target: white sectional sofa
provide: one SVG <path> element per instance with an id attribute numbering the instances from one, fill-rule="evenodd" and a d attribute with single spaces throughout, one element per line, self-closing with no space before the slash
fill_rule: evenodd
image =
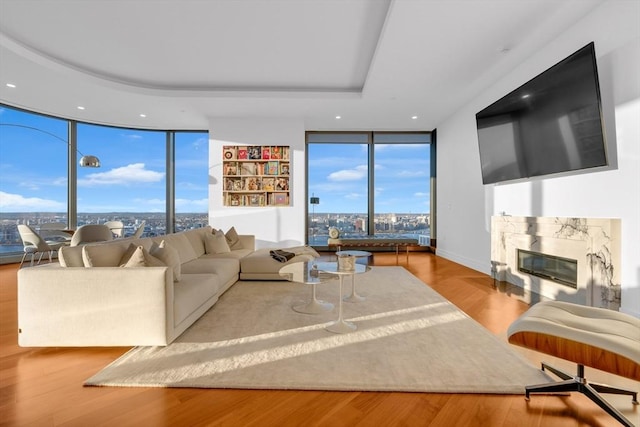
<path id="1" fill-rule="evenodd" d="M 284 263 L 275 260 L 270 254 L 271 248 L 264 248 L 258 249 L 244 257 L 240 259 L 240 280 L 286 280 L 279 274 L 279 270 L 285 265 L 297 262 L 309 261 L 320 256 L 311 246 L 297 246 L 283 249 L 295 256 Z"/>
<path id="2" fill-rule="evenodd" d="M 255 236 L 226 233 L 231 240 L 226 249 L 219 246 L 220 231 L 216 237 L 211 226 L 159 237 L 135 239 L 119 239 L 104 243 L 62 248 L 59 255 L 60 262 L 36 267 L 25 268 L 18 270 L 18 311 L 19 345 L 27 347 L 60 346 L 107 346 L 168 345 L 214 305 L 220 296 L 239 279 L 240 259 L 254 252 Z"/>

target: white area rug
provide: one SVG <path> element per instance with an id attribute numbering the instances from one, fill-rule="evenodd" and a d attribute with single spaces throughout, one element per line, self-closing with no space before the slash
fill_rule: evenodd
<path id="1" fill-rule="evenodd" d="M 359 329 L 347 334 L 334 334 L 323 329 L 337 317 L 337 308 L 327 314 L 309 315 L 294 312 L 291 307 L 299 304 L 310 296 L 310 286 L 286 282 L 239 282 L 223 295 L 216 305 L 171 345 L 164 347 L 136 347 L 88 380 L 84 385 L 105 386 L 332 390 L 394 391 L 523 394 L 525 385 L 549 382 L 548 377 L 521 356 L 402 267 L 373 267 L 371 271 L 356 277 L 358 292 L 367 298 L 363 303 L 344 303 L 345 318 L 354 322 Z M 338 280 L 318 285 L 318 297 L 337 304 Z M 350 290 L 350 280 L 346 280 L 344 294 Z"/>

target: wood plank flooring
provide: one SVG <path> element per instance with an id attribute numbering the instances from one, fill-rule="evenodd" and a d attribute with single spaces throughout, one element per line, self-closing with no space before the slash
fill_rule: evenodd
<path id="1" fill-rule="evenodd" d="M 522 396 L 407 393 L 295 391 L 221 390 L 137 388 L 98 388 L 81 386 L 84 380 L 124 353 L 129 348 L 21 348 L 17 346 L 16 264 L 0 266 L 0 426 L 305 426 L 549 426 L 616 426 L 616 422 L 597 406 L 581 395 L 559 396 L 536 395 L 527 403 Z M 513 296 L 496 289 L 488 276 L 429 253 L 411 253 L 408 267 L 404 258 L 399 262 L 497 336 L 503 336 L 509 324 L 528 307 Z M 628 399 L 610 401 L 628 417 L 638 423 L 638 410 Z M 395 254 L 375 253 L 373 259 L 373 265 L 395 265 Z M 620 385 L 620 377 L 609 376 L 610 383 Z M 544 355 L 534 354 L 528 357 L 541 361 Z"/>

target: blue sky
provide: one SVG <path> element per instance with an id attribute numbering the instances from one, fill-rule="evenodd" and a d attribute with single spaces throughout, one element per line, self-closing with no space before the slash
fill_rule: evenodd
<path id="1" fill-rule="evenodd" d="M 165 132 L 145 131 L 82 124 L 78 124 L 78 148 L 81 153 L 97 155 L 101 162 L 101 168 L 78 168 L 78 212 L 163 212 L 165 208 L 166 165 L 165 154 Z M 67 134 L 67 125 L 65 121 L 22 112 L 3 107 L 0 111 L 0 123 L 11 123 L 34 127 L 57 136 L 61 139 L 34 130 L 0 125 L 0 212 L 65 212 L 67 208 L 67 195 L 66 144 Z M 185 133 L 176 135 L 176 212 L 208 212 L 208 133 Z"/>
<path id="2" fill-rule="evenodd" d="M 78 123 L 78 148 L 81 153 L 96 155 L 101 161 L 101 168 L 78 168 L 78 213 L 124 212 L 165 212 L 165 132 L 126 129 Z M 22 112 L 9 108 L 0 108 L 0 123 L 35 127 L 58 137 L 33 130 L 9 126 L 0 126 L 0 212 L 66 212 L 67 206 L 67 121 Z M 367 147 L 363 144 L 335 144 L 311 144 L 309 150 L 309 193 L 321 198 L 315 212 L 362 213 L 367 212 Z M 375 212 L 380 213 L 429 213 L 429 146 L 425 144 L 377 144 L 375 155 Z M 208 211 L 208 134 L 184 132 L 176 134 L 176 212 L 181 213 L 203 213 Z M 295 185 L 304 185 L 303 177 L 294 175 Z"/>
<path id="3" fill-rule="evenodd" d="M 315 207 L 315 212 L 360 213 L 367 213 L 367 191 L 368 183 L 367 146 L 363 144 L 345 144 L 327 143 L 327 144 L 309 144 L 309 194 L 320 198 L 320 204 Z M 375 151 L 375 171 L 374 196 L 376 213 L 428 213 L 430 209 L 429 183 L 430 179 L 430 161 L 429 144 L 377 144 Z"/>

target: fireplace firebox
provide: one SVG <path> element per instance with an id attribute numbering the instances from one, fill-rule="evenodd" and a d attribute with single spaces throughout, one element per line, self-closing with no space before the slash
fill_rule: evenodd
<path id="1" fill-rule="evenodd" d="M 577 289 L 577 260 L 535 252 L 518 249 L 518 271 L 546 279 Z"/>

